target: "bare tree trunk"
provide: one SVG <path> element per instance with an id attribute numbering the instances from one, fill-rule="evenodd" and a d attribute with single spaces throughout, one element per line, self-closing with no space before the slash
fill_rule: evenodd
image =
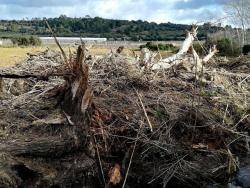
<path id="1" fill-rule="evenodd" d="M 170 57 L 163 59 L 157 63 L 152 66 L 152 70 L 164 69 L 168 69 L 173 66 L 178 64 L 181 63 L 185 55 L 188 51 L 190 48 L 197 34 L 197 29 L 199 29 L 195 26 L 193 26 L 191 30 L 192 31 L 187 32 L 187 36 L 180 49 L 178 53 Z"/>
<path id="2" fill-rule="evenodd" d="M 201 59 L 195 50 L 192 45 L 197 33 L 197 27 L 193 26 L 192 30 L 191 31 L 187 33 L 187 36 L 182 45 L 178 53 L 172 56 L 159 61 L 152 66 L 152 70 L 159 70 L 168 69 L 174 66 L 184 62 L 184 61 L 186 57 L 185 56 L 189 50 L 190 50 L 193 56 L 194 60 L 193 62 L 189 62 L 189 63 L 194 65 L 197 71 L 201 71 L 203 67 L 203 63 L 207 63 L 218 51 L 215 46 L 209 50 L 209 53 L 202 59 Z"/>
<path id="3" fill-rule="evenodd" d="M 68 116 L 68 120 L 77 125 L 82 126 L 83 122 L 87 119 L 88 115 L 86 114 L 89 107 L 91 107 L 92 101 L 92 96 L 93 94 L 91 89 L 88 85 L 88 66 L 84 63 L 85 59 L 85 46 L 79 46 L 76 59 L 72 62 L 70 66 L 71 66 L 73 74 L 65 77 L 66 82 L 65 87 L 64 96 L 62 102 L 62 107 L 65 112 Z"/>

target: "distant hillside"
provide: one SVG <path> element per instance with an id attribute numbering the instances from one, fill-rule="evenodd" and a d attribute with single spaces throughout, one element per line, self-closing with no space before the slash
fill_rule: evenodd
<path id="1" fill-rule="evenodd" d="M 111 40 L 131 40 L 135 41 L 142 40 L 148 41 L 155 40 L 161 41 L 166 40 L 183 40 L 185 37 L 185 30 L 188 30 L 191 26 L 187 25 L 168 23 L 157 24 L 157 23 L 138 20 L 139 21 L 115 20 L 109 19 L 105 19 L 98 17 L 92 18 L 88 17 L 80 18 L 72 18 L 61 15 L 59 18 L 49 18 L 48 21 L 50 25 L 58 36 L 65 37 L 63 36 L 99 37 L 103 37 L 107 38 Z M 50 36 L 51 34 L 46 26 L 45 22 L 42 19 L 37 18 L 30 20 L 0 20 L 0 37 L 7 37 L 11 35 L 22 34 L 45 36 Z M 216 27 L 209 24 L 205 24 L 200 27 L 198 37 L 201 39 L 205 39 L 208 33 L 212 33 L 222 29 L 221 27 Z"/>

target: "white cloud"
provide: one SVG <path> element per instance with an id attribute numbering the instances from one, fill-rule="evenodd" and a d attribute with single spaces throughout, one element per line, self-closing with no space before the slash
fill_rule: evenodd
<path id="1" fill-rule="evenodd" d="M 49 0 L 45 1 L 39 0 L 0 0 L 0 13 L 1 11 L 0 19 L 21 19 L 26 17 L 30 18 L 39 17 L 56 17 L 62 14 L 73 17 L 82 17 L 86 15 L 89 15 L 93 17 L 97 16 L 107 18 L 120 19 L 139 20 L 137 19 L 152 21 L 159 23 L 161 22 L 190 23 L 205 20 L 209 16 L 216 18 L 220 17 L 223 11 L 220 7 L 223 0 L 201 0 L 197 1 L 199 6 L 194 8 L 194 0 Z"/>

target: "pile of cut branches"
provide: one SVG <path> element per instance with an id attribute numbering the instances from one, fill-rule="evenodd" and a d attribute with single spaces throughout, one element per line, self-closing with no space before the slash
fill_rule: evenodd
<path id="1" fill-rule="evenodd" d="M 138 62 L 134 57 L 126 57 L 118 53 L 112 52 L 106 56 L 98 59 L 91 59 L 87 58 L 89 54 L 84 44 L 79 46 L 76 53 L 67 58 L 62 59 L 47 56 L 50 51 L 34 56 L 30 56 L 24 64 L 9 68 L 0 69 L 0 75 L 2 82 L 0 108 L 0 187 L 72 187 L 77 186 L 100 187 L 138 187 L 181 186 L 200 187 L 210 184 L 227 182 L 233 173 L 237 171 L 240 161 L 236 158 L 249 155 L 249 80 L 248 71 L 244 73 L 222 69 L 217 64 L 211 65 L 204 71 L 203 64 L 208 61 L 208 56 L 200 59 L 192 48 L 192 42 L 197 31 L 193 29 L 187 36 L 183 47 L 178 54 L 170 58 L 154 62 L 145 61 L 145 56 Z M 188 50 L 193 56 L 193 68 L 188 70 L 182 65 L 187 64 Z M 210 55 L 217 50 L 212 49 Z"/>

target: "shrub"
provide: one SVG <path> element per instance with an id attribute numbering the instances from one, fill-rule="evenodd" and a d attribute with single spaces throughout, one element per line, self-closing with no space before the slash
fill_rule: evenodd
<path id="1" fill-rule="evenodd" d="M 39 38 L 35 36 L 30 36 L 29 39 L 29 44 L 35 46 L 40 46 L 41 45 L 41 41 L 40 38 Z"/>
<path id="2" fill-rule="evenodd" d="M 218 55 L 223 56 L 239 56 L 241 52 L 239 47 L 235 42 L 228 38 L 212 39 L 210 38 L 205 42 L 204 47 L 207 49 L 209 49 L 211 46 L 216 45 L 219 51 Z M 204 53 L 203 54 L 204 56 Z"/>
<path id="3" fill-rule="evenodd" d="M 240 49 L 237 47 L 236 46 L 230 39 L 226 38 L 223 38 L 217 41 L 217 49 L 219 50 L 219 54 L 223 56 L 236 56 L 240 54 Z"/>
<path id="4" fill-rule="evenodd" d="M 246 45 L 244 45 L 242 51 L 244 55 L 248 55 L 250 52 L 250 44 Z"/>
<path id="5" fill-rule="evenodd" d="M 161 50 L 168 51 L 172 51 L 176 50 L 176 47 L 172 44 L 165 44 L 159 43 L 158 45 L 155 43 L 151 42 L 147 42 L 146 45 L 142 45 L 141 44 L 140 49 L 145 48 L 147 48 L 152 51 L 158 51 L 158 49 Z"/>
<path id="6" fill-rule="evenodd" d="M 39 38 L 35 36 L 14 36 L 16 37 L 12 37 L 11 40 L 14 45 L 23 46 L 37 46 L 41 45 L 41 41 L 40 38 Z"/>

